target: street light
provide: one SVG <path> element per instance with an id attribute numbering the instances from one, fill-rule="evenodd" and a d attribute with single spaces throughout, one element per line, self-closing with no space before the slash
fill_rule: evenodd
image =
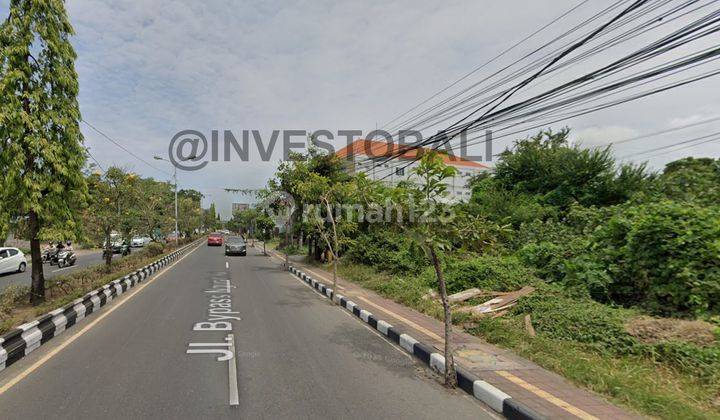
<path id="1" fill-rule="evenodd" d="M 179 240 L 178 221 L 178 191 L 177 186 L 178 188 L 177 175 L 177 167 L 174 163 L 173 166 L 174 191 L 175 205 L 175 241 L 177 246 Z M 171 163 L 170 161 L 159 156 L 156 155 L 152 157 L 156 160 L 159 160 Z M 182 161 L 195 159 L 197 157 L 194 155 L 181 160 L 184 160 Z"/>

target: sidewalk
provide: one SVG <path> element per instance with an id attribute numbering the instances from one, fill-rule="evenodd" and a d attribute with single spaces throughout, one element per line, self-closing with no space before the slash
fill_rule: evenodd
<path id="1" fill-rule="evenodd" d="M 453 331 L 455 347 L 455 361 L 485 381 L 493 385 L 536 412 L 552 419 L 604 419 L 611 418 L 615 420 L 640 418 L 615 406 L 596 395 L 575 386 L 560 376 L 542 368 L 535 364 L 514 354 L 508 350 L 501 349 L 485 342 L 480 338 L 457 330 Z M 346 280 L 338 278 L 339 293 L 351 299 L 380 318 L 404 330 L 418 340 L 434 347 L 440 353 L 443 349 L 443 335 L 444 327 L 442 322 L 385 298 Z M 332 274 L 320 268 L 303 263 L 293 259 L 292 264 L 323 282 L 328 286 L 332 286 Z M 284 262 L 284 256 L 274 251 L 267 250 L 272 256 Z"/>

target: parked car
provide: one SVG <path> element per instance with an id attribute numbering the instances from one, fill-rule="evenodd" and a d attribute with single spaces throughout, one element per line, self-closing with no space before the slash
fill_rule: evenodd
<path id="1" fill-rule="evenodd" d="M 242 237 L 236 236 L 233 236 L 226 238 L 225 245 L 225 255 L 237 255 L 246 256 L 246 244 Z"/>
<path id="2" fill-rule="evenodd" d="M 149 237 L 145 236 L 134 236 L 131 241 L 131 246 L 134 247 L 143 247 L 148 244 L 149 244 L 151 240 Z"/>
<path id="3" fill-rule="evenodd" d="M 0 273 L 23 272 L 27 269 L 27 261 L 24 254 L 18 248 L 8 247 L 2 247 L 0 250 Z"/>
<path id="4" fill-rule="evenodd" d="M 113 254 L 120 254 L 123 256 L 130 255 L 130 246 L 127 241 L 117 240 L 119 241 L 112 241 L 110 245 L 111 250 Z M 103 258 L 105 258 L 106 246 L 103 246 Z"/>
<path id="5" fill-rule="evenodd" d="M 222 246 L 223 244 L 223 236 L 221 233 L 217 232 L 216 233 L 212 233 L 208 236 L 207 245 L 210 246 Z"/>

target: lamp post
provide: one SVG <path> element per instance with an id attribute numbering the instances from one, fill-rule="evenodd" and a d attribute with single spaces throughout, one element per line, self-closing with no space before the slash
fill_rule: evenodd
<path id="1" fill-rule="evenodd" d="M 174 191 L 175 209 L 175 233 L 174 231 L 176 246 L 179 240 L 178 221 L 178 192 L 177 171 L 177 167 L 168 160 L 156 155 L 152 157 L 156 160 L 159 160 L 167 162 L 172 164 L 173 168 Z M 197 158 L 193 155 L 189 157 L 181 160 L 189 160 Z"/>

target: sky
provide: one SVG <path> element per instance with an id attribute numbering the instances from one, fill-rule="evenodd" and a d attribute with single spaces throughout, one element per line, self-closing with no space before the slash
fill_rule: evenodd
<path id="1" fill-rule="evenodd" d="M 135 157 L 83 124 L 82 129 L 91 154 L 103 167 L 118 165 L 155 179 L 168 179 L 173 169 L 169 163 L 152 159 L 156 155 L 167 158 L 169 142 L 178 131 L 193 129 L 210 136 L 210 130 L 231 130 L 238 138 L 244 130 L 258 130 L 266 137 L 271 130 L 371 130 L 386 123 L 576 5 L 580 0 L 506 1 L 479 0 L 335 1 L 123 0 L 68 0 L 65 7 L 77 34 L 71 39 L 78 55 L 76 66 L 79 77 L 82 118 L 132 152 Z M 671 92 L 559 123 L 552 127 L 571 126 L 573 140 L 587 147 L 602 146 L 611 142 L 681 126 L 720 115 L 718 96 L 720 78 L 716 77 Z M 178 171 L 180 188 L 196 188 L 206 195 L 205 206 L 214 201 L 225 218 L 230 217 L 230 202 L 250 202 L 251 197 L 224 192 L 224 188 L 262 188 L 283 156 L 279 146 L 271 159 L 265 163 L 251 147 L 249 161 L 212 162 L 199 171 Z M 620 157 L 720 130 L 720 122 L 618 145 L 614 153 Z M 603 0 L 590 0 L 573 14 L 520 46 L 503 59 L 517 57 L 608 3 Z M 670 161 L 686 155 L 719 157 L 720 141 L 649 158 L 650 167 L 659 170 Z M 500 65 L 500 61 L 473 76 L 475 81 Z M 513 142 L 510 137 L 494 144 L 496 152 Z M 6 16 L 8 0 L 0 0 L 0 13 Z M 643 155 L 630 160 L 642 161 Z"/>

